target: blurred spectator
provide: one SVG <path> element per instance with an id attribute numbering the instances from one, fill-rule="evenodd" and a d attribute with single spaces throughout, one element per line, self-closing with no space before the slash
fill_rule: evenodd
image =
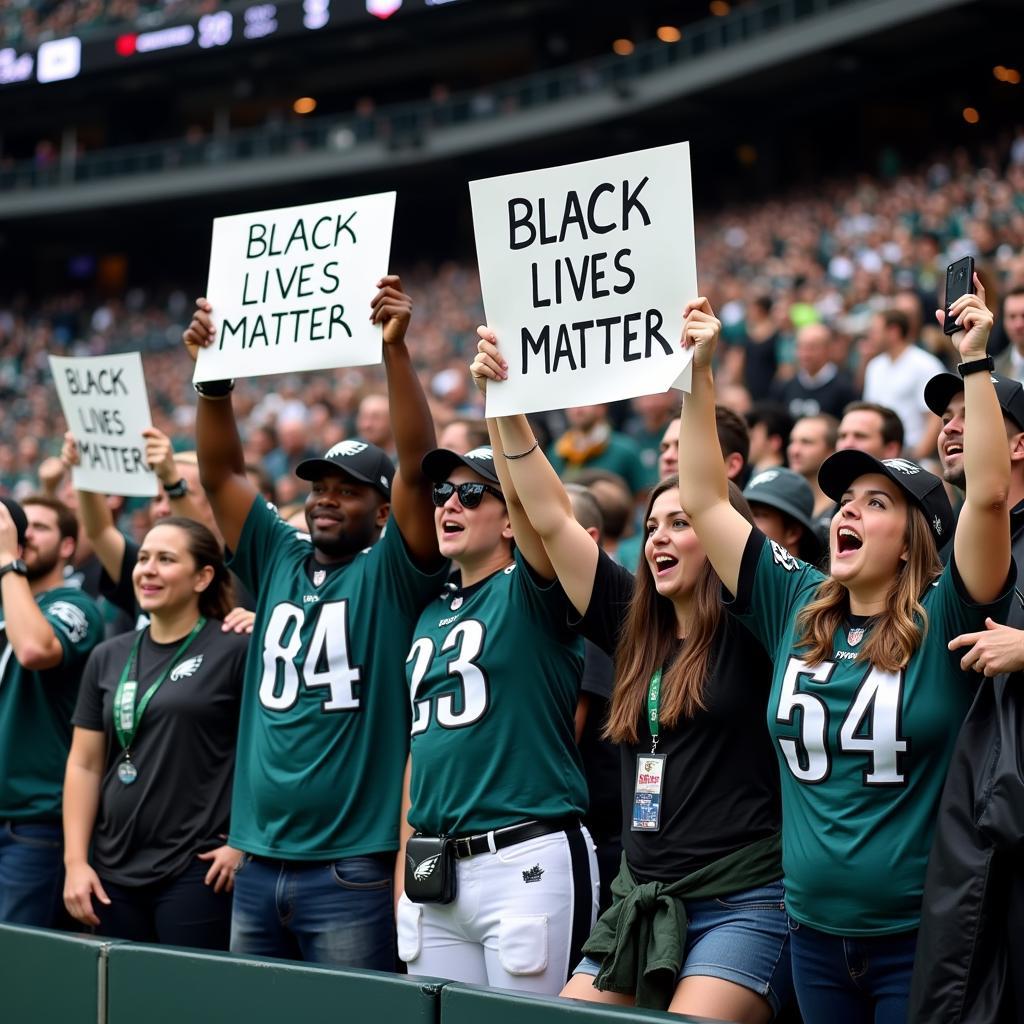
<path id="1" fill-rule="evenodd" d="M 589 468 L 600 468 L 616 474 L 625 480 L 634 495 L 644 489 L 646 476 L 642 470 L 639 447 L 634 439 L 614 431 L 607 417 L 607 405 L 588 405 L 567 409 L 566 414 L 570 428 L 550 446 L 547 455 L 557 473 L 564 476 L 568 471 Z"/>
<path id="2" fill-rule="evenodd" d="M 813 514 L 816 518 L 826 513 L 831 513 L 834 503 L 818 486 L 817 476 L 819 467 L 835 450 L 839 423 L 835 418 L 826 413 L 799 419 L 793 426 L 787 451 L 789 467 L 806 480 L 814 495 Z"/>
<path id="3" fill-rule="evenodd" d="M 881 460 L 899 457 L 904 445 L 904 431 L 902 421 L 894 410 L 878 404 L 867 402 L 852 402 L 845 408 L 838 430 L 836 450 L 853 449 L 861 450 Z"/>
<path id="4" fill-rule="evenodd" d="M 817 323 L 802 327 L 796 336 L 796 351 L 797 371 L 795 375 L 774 389 L 773 397 L 785 404 L 794 420 L 806 416 L 812 416 L 823 412 L 838 418 L 847 404 L 856 397 L 851 379 L 830 358 L 832 332 L 825 324 Z"/>
<path id="5" fill-rule="evenodd" d="M 490 444 L 485 420 L 478 419 L 457 419 L 451 421 L 445 428 L 438 433 L 437 443 L 439 448 L 444 448 L 464 455 L 471 450 Z"/>
<path id="6" fill-rule="evenodd" d="M 359 404 L 355 424 L 356 436 L 373 444 L 385 451 L 391 458 L 395 457 L 394 439 L 392 433 L 388 397 L 381 393 L 371 393 L 362 398 Z"/>
<path id="7" fill-rule="evenodd" d="M 1004 298 L 1003 306 L 1002 323 L 1009 345 L 995 360 L 995 369 L 998 374 L 1018 380 L 1024 381 L 1024 285 L 1018 285 L 1009 291 Z"/>
<path id="8" fill-rule="evenodd" d="M 762 401 L 755 403 L 746 417 L 749 431 L 749 461 L 752 473 L 757 473 L 763 470 L 785 465 L 786 450 L 794 421 L 785 406 L 777 402 Z"/>
<path id="9" fill-rule="evenodd" d="M 668 424 L 679 415 L 680 393 L 672 388 L 663 393 L 638 397 L 632 401 L 634 416 L 625 424 L 625 431 L 639 444 L 640 458 L 644 473 L 643 489 L 651 487 L 659 481 L 658 464 L 661 442 Z"/>

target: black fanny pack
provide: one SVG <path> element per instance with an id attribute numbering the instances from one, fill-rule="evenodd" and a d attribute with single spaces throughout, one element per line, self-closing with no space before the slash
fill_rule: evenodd
<path id="1" fill-rule="evenodd" d="M 405 880 L 405 893 L 408 899 L 417 903 L 429 903 L 448 904 L 454 901 L 457 893 L 455 855 L 455 840 L 449 837 L 414 835 L 407 840 L 406 847 Z"/>

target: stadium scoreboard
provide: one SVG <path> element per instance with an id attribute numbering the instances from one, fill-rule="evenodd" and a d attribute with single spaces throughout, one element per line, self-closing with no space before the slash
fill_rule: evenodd
<path id="1" fill-rule="evenodd" d="M 66 81 L 91 72 L 134 65 L 173 55 L 198 54 L 280 38 L 293 38 L 331 28 L 388 19 L 393 16 L 463 4 L 468 0 L 277 0 L 243 5 L 233 4 L 188 20 L 179 19 L 159 27 L 115 30 L 82 36 L 72 35 L 42 42 L 37 47 L 20 50 L 9 46 L 0 49 L 0 87 L 23 83 L 48 83 Z"/>

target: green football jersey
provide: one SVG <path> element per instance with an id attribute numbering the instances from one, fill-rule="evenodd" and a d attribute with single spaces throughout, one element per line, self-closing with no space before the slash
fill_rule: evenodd
<path id="1" fill-rule="evenodd" d="M 104 639 L 103 617 L 93 600 L 77 588 L 59 587 L 36 596 L 36 601 L 61 644 L 64 656 L 56 667 L 39 671 L 24 669 L 15 657 L 1 620 L 2 646 L 0 650 L 0 819 L 28 820 L 51 819 L 60 821 L 64 775 L 72 732 L 71 719 L 85 662 L 92 649 Z"/>
<path id="2" fill-rule="evenodd" d="M 423 833 L 459 835 L 479 833 L 533 819 L 551 819 L 584 813 L 587 805 L 587 790 L 573 728 L 583 660 L 583 642 L 567 629 L 567 602 L 558 583 L 539 584 L 517 552 L 514 564 L 463 590 L 448 588 L 425 608 L 417 623 L 407 663 L 409 694 L 413 710 L 410 824 Z"/>
<path id="3" fill-rule="evenodd" d="M 409 712 L 402 661 L 420 608 L 443 584 L 447 566 L 432 574 L 422 573 L 411 561 L 397 525 L 391 520 L 381 540 L 343 565 L 328 567 L 315 562 L 310 538 L 284 523 L 262 499 L 253 501 L 231 567 L 258 599 L 254 629 L 246 663 L 231 812 L 230 843 L 246 852 L 289 860 L 326 860 L 397 849 L 403 777 L 408 750 Z"/>
<path id="4" fill-rule="evenodd" d="M 977 679 L 959 668 L 960 655 L 947 650 L 948 639 L 983 627 L 987 614 L 1001 620 L 1012 593 L 1012 581 L 1002 599 L 984 607 L 971 602 L 951 563 L 920 599 L 928 617 L 926 638 L 903 672 L 885 672 L 856 657 L 871 625 L 853 620 L 835 632 L 833 658 L 811 667 L 802 658 L 796 625 L 797 613 L 812 600 L 824 576 L 754 530 L 744 554 L 736 610 L 774 658 L 774 673 L 767 718 L 780 762 L 783 814 L 783 861 L 787 908 L 794 919 L 826 933 L 854 936 L 882 935 L 913 929 L 919 924 L 924 878 L 940 798 L 950 758 Z"/>

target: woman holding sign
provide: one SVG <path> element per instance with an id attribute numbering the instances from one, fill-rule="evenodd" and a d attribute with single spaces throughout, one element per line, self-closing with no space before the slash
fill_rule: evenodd
<path id="1" fill-rule="evenodd" d="M 762 648 L 744 628 L 726 616 L 719 603 L 720 584 L 680 504 L 677 478 L 663 480 L 653 491 L 647 505 L 645 555 L 635 577 L 605 555 L 573 517 L 568 496 L 537 443 L 524 415 L 494 420 L 504 452 L 498 458 L 509 474 L 506 501 L 525 510 L 576 612 L 578 631 L 616 657 L 616 675 L 606 735 L 620 744 L 624 858 L 619 876 L 612 882 L 613 904 L 597 923 L 563 995 L 591 1001 L 647 1007 L 757 1024 L 768 1021 L 789 998 L 789 945 L 781 880 L 778 773 L 763 719 L 772 667 Z M 479 386 L 506 376 L 493 333 L 484 328 L 472 373 Z M 731 488 L 730 501 L 737 516 L 748 522 L 749 511 L 737 488 Z"/>
<path id="2" fill-rule="evenodd" d="M 66 880 L 63 899 L 71 915 L 106 936 L 212 949 L 228 948 L 233 874 L 239 855 L 223 842 L 227 829 L 243 669 L 248 638 L 221 630 L 221 620 L 233 607 L 230 582 L 217 540 L 207 528 L 187 518 L 170 517 L 151 529 L 144 539 L 133 574 L 136 599 L 151 623 L 145 630 L 121 635 L 97 646 L 86 666 L 73 721 L 75 726 L 65 779 L 64 806 Z"/>
<path id="3" fill-rule="evenodd" d="M 881 461 L 855 450 L 837 452 L 819 470 L 820 488 L 841 505 L 830 529 L 830 575 L 825 575 L 769 541 L 731 508 L 726 498 L 726 477 L 714 438 L 714 385 L 710 366 L 721 328 L 705 298 L 687 305 L 683 344 L 694 349 L 692 391 L 684 406 L 679 457 L 681 499 L 691 515 L 693 526 L 726 588 L 736 596 L 733 609 L 775 656 L 768 722 L 780 765 L 784 814 L 783 853 L 794 979 L 801 1011 L 808 1024 L 905 1021 L 927 857 L 947 766 L 972 694 L 972 677 L 946 648 L 950 638 L 983 628 L 987 615 L 1000 622 L 1013 591 L 1007 499 L 1010 471 L 1002 413 L 993 386 L 985 344 L 993 321 L 979 284 L 978 295 L 962 296 L 951 305 L 970 430 L 963 446 L 967 498 L 955 527 L 952 559 L 944 569 L 936 552 L 955 524 L 941 480 L 904 458 Z"/>
<path id="4" fill-rule="evenodd" d="M 397 911 L 398 951 L 411 973 L 551 995 L 560 991 L 595 918 L 598 886 L 593 841 L 579 822 L 587 803 L 587 789 L 573 728 L 583 657 L 582 644 L 566 627 L 567 602 L 538 540 L 521 512 L 507 507 L 491 447 L 483 445 L 464 454 L 438 448 L 424 457 L 423 470 L 433 482 L 434 520 L 441 554 L 451 559 L 456 572 L 438 597 L 425 607 L 414 630 L 407 668 L 413 716 L 406 816 L 416 833 L 406 840 L 405 886 Z"/>

